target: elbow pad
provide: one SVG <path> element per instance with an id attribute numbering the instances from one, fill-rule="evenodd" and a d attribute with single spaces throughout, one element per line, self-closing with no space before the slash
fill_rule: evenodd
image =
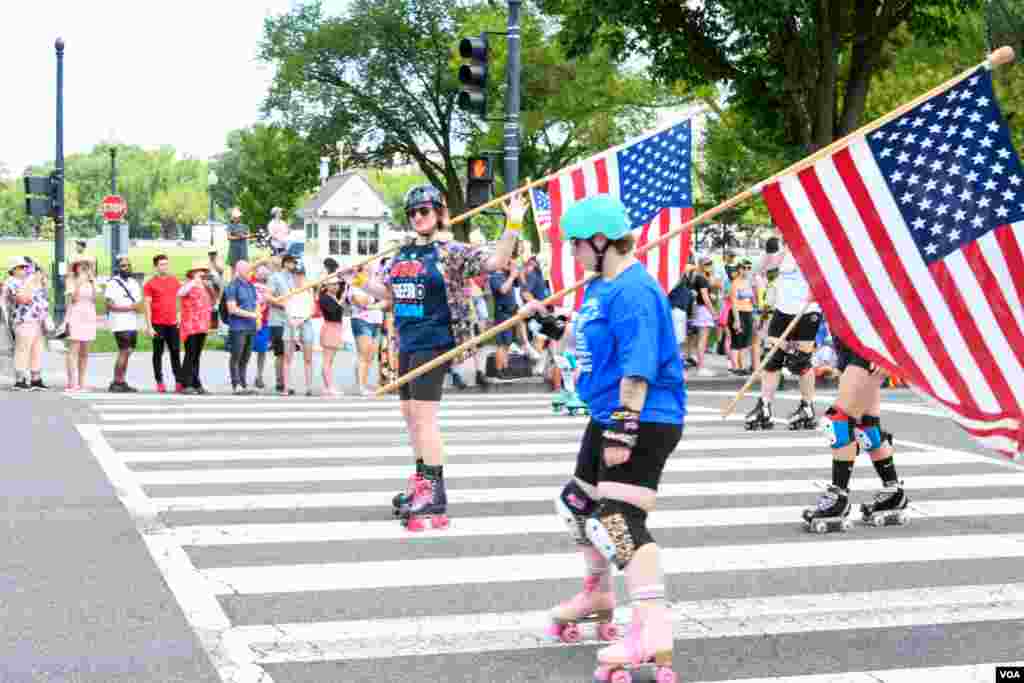
<path id="1" fill-rule="evenodd" d="M 555 340 L 561 340 L 565 333 L 567 322 L 567 318 L 563 316 L 546 315 L 546 316 L 535 315 L 533 319 L 537 321 L 540 325 L 540 333 L 549 338 Z"/>

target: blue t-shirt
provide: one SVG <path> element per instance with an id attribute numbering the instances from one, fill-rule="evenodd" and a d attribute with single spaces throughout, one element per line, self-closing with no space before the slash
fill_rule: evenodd
<path id="1" fill-rule="evenodd" d="M 257 293 L 253 284 L 240 278 L 234 278 L 224 291 L 224 298 L 226 302 L 234 301 L 240 309 L 253 312 L 257 310 Z M 257 330 L 259 321 L 246 317 L 242 317 L 231 314 L 228 321 L 230 330 Z"/>
<path id="2" fill-rule="evenodd" d="M 620 382 L 624 376 L 641 378 L 649 384 L 641 418 L 642 422 L 682 424 L 686 411 L 686 392 L 681 362 L 668 300 L 656 282 L 638 262 L 609 282 L 599 278 L 587 286 L 583 303 L 575 319 L 576 355 L 581 371 L 578 383 L 579 395 L 589 406 L 593 419 L 604 425 L 609 424 L 611 414 L 620 404 Z"/>
<path id="3" fill-rule="evenodd" d="M 547 287 L 543 274 L 538 270 L 532 270 L 527 273 L 525 289 L 537 300 L 542 300 L 546 298 L 548 294 Z"/>
<path id="4" fill-rule="evenodd" d="M 390 280 L 393 293 L 394 313 L 399 339 L 399 350 L 406 353 L 454 346 L 454 340 L 451 330 L 451 317 L 444 280 L 439 268 L 439 254 L 435 245 L 409 245 L 402 248 L 390 263 Z"/>
<path id="5" fill-rule="evenodd" d="M 489 284 L 493 293 L 496 309 L 499 308 L 514 312 L 517 308 L 517 304 L 515 296 L 515 285 L 512 286 L 507 293 L 502 293 L 501 288 L 509 278 L 509 271 L 494 271 L 489 274 Z"/>

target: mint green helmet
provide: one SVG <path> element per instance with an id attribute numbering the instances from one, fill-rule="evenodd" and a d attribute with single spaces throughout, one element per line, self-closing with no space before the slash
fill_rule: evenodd
<path id="1" fill-rule="evenodd" d="M 606 195 L 599 195 L 571 205 L 562 217 L 560 222 L 563 239 L 588 239 L 599 233 L 611 240 L 621 239 L 629 234 L 631 230 L 626 208 L 619 199 Z"/>

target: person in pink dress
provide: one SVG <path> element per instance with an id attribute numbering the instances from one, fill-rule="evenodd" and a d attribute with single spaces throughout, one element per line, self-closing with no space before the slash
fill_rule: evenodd
<path id="1" fill-rule="evenodd" d="M 68 349 L 66 366 L 68 391 L 79 391 L 83 389 L 86 379 L 90 344 L 95 340 L 97 331 L 96 297 L 97 293 L 91 258 L 77 257 L 70 265 L 70 276 L 67 283 L 67 296 L 69 305 L 66 315 L 68 323 Z"/>
<path id="2" fill-rule="evenodd" d="M 208 393 L 200 381 L 200 359 L 210 327 L 214 300 L 217 295 L 208 277 L 209 273 L 208 264 L 198 259 L 186 273 L 186 281 L 177 292 L 181 310 L 181 336 L 184 341 L 185 353 L 181 371 L 181 379 L 184 386 L 183 393 L 189 395 L 204 395 Z"/>

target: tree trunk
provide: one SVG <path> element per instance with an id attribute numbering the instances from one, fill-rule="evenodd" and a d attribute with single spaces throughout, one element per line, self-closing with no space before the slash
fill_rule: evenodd
<path id="1" fill-rule="evenodd" d="M 816 45 L 818 68 L 817 81 L 813 93 L 813 100 L 810 106 L 813 123 L 810 152 L 828 145 L 834 138 L 838 65 L 837 61 L 840 42 L 840 19 L 838 15 L 838 3 L 828 0 L 818 0 L 818 29 Z"/>

